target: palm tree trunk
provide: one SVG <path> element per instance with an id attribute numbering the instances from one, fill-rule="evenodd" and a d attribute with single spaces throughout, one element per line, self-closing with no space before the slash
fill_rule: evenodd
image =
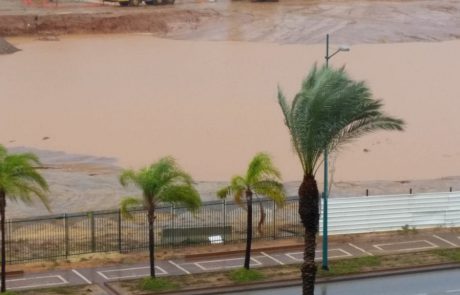
<path id="1" fill-rule="evenodd" d="M 6 195 L 4 191 L 0 191 L 0 215 L 1 239 L 1 286 L 0 290 L 2 293 L 6 291 L 6 266 L 5 235 L 5 215 L 6 199 Z"/>
<path id="2" fill-rule="evenodd" d="M 319 222 L 319 195 L 316 181 L 313 175 L 305 175 L 302 183 L 299 188 L 299 212 L 300 218 L 305 230 L 304 245 L 304 261 L 301 267 L 301 275 L 303 283 L 303 295 L 314 295 L 314 287 L 317 269 L 315 262 L 316 236 L 318 232 Z"/>
<path id="3" fill-rule="evenodd" d="M 154 247 L 154 218 L 155 220 L 154 212 L 154 208 L 152 205 L 148 210 L 148 214 L 149 234 L 149 250 L 150 270 L 150 276 L 155 279 L 155 268 Z"/>
<path id="4" fill-rule="evenodd" d="M 244 268 L 249 270 L 250 266 L 251 244 L 252 240 L 252 195 L 253 195 L 252 191 L 248 189 L 247 191 L 246 189 L 247 210 L 247 227 L 246 248 L 244 264 Z"/>
<path id="5" fill-rule="evenodd" d="M 265 221 L 266 217 L 266 215 L 262 201 L 262 200 L 259 199 L 259 200 L 260 218 L 257 226 L 257 230 L 259 235 L 262 236 L 263 234 L 263 229 L 262 227 Z"/>

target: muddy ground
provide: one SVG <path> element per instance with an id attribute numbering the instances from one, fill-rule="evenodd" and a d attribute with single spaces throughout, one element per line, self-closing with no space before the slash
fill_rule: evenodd
<path id="1" fill-rule="evenodd" d="M 132 32 L 147 32 L 159 36 L 176 39 L 215 40 L 223 40 L 313 44 L 323 42 L 325 33 L 336 34 L 335 42 L 352 44 L 421 41 L 433 41 L 457 39 L 460 35 L 460 2 L 455 0 L 434 1 L 430 0 L 391 1 L 359 0 L 341 0 L 337 1 L 317 0 L 284 0 L 273 3 L 252 3 L 248 1 L 238 1 L 218 0 L 210 2 L 178 0 L 174 6 L 146 6 L 122 8 L 112 4 L 103 4 L 99 1 L 77 1 L 61 0 L 56 3 L 45 0 L 2 0 L 0 4 L 0 36 L 13 36 L 29 34 L 109 33 Z"/>
<path id="2" fill-rule="evenodd" d="M 139 195 L 140 191 L 133 188 L 127 189 L 122 187 L 117 180 L 121 169 L 116 163 L 116 159 L 70 154 L 61 152 L 24 148 L 12 148 L 11 152 L 21 152 L 30 151 L 38 154 L 44 165 L 41 171 L 50 185 L 50 193 L 49 197 L 53 214 L 86 211 L 112 209 L 117 208 L 122 197 L 126 196 Z M 366 196 L 366 189 L 370 195 L 397 194 L 408 194 L 412 188 L 412 193 L 446 192 L 452 189 L 460 192 L 460 176 L 425 180 L 407 180 L 389 181 L 389 180 L 334 182 L 330 190 L 331 197 Z M 26 206 L 20 203 L 9 202 L 7 215 L 16 218 L 49 214 L 43 206 L 39 204 L 35 206 Z M 218 189 L 227 184 L 226 182 L 206 181 L 197 181 L 196 186 L 204 201 L 218 200 L 215 194 Z M 285 186 L 288 196 L 296 196 L 300 181 L 285 182 Z M 320 189 L 323 184 L 319 183 Z"/>

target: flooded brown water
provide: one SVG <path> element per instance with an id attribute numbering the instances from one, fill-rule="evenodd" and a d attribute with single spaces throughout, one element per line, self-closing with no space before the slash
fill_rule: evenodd
<path id="1" fill-rule="evenodd" d="M 291 98 L 295 94 L 303 77 L 314 62 L 322 62 L 324 45 L 282 45 L 266 43 L 185 41 L 159 39 L 144 35 L 118 35 L 114 36 L 82 36 L 64 37 L 57 43 L 20 38 L 8 40 L 23 50 L 13 55 L 0 56 L 0 87 L 1 91 L 0 142 L 11 146 L 24 146 L 117 158 L 123 167 L 140 167 L 168 154 L 173 155 L 198 180 L 226 180 L 236 173 L 241 173 L 255 152 L 266 151 L 273 155 L 286 180 L 298 180 L 301 175 L 301 169 L 291 148 L 289 138 L 276 98 L 276 88 L 279 84 Z M 460 70 L 460 60 L 454 57 L 460 50 L 460 41 L 449 42 L 360 45 L 353 46 L 351 51 L 334 56 L 332 65 L 345 65 L 355 79 L 367 80 L 376 97 L 384 99 L 386 111 L 407 120 L 407 131 L 403 133 L 380 132 L 357 141 L 340 154 L 335 165 L 335 180 L 418 179 L 459 175 L 460 159 L 460 140 L 458 74 Z"/>

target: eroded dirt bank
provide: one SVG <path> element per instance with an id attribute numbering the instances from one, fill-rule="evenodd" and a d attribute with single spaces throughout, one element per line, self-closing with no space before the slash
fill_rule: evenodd
<path id="1" fill-rule="evenodd" d="M 28 34 L 114 33 L 127 32 L 148 32 L 162 37 L 191 40 L 252 41 L 309 44 L 322 43 L 327 32 L 335 35 L 334 42 L 351 44 L 366 43 L 385 43 L 423 41 L 436 41 L 456 39 L 460 37 L 460 1 L 452 0 L 435 1 L 431 0 L 389 1 L 337 0 L 333 1 L 323 0 L 282 0 L 277 3 L 252 3 L 248 1 L 234 1 L 224 0 L 196 2 L 185 0 L 177 0 L 175 6 L 147 6 L 124 8 L 112 5 L 103 5 L 97 0 L 91 2 L 64 0 L 59 0 L 61 4 L 57 6 L 49 5 L 21 6 L 20 1 L 12 0 L 2 0 L 0 4 L 0 36 L 14 36 Z M 47 0 L 40 0 L 42 4 Z"/>
<path id="2" fill-rule="evenodd" d="M 138 32 L 148 32 L 161 36 L 176 28 L 192 26 L 206 19 L 217 16 L 216 12 L 206 10 L 202 11 L 180 10 L 151 10 L 147 12 L 134 12 L 112 13 L 108 12 L 88 13 L 56 14 L 36 15 L 38 14 L 25 14 L 0 16 L 0 36 L 39 35 L 49 35 L 96 33 L 115 33 Z"/>

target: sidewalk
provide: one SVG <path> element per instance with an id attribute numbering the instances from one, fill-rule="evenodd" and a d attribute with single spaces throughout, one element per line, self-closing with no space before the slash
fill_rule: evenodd
<path id="1" fill-rule="evenodd" d="M 436 249 L 460 247 L 460 234 L 454 230 L 442 229 L 431 230 L 403 231 L 397 232 L 339 236 L 330 237 L 328 254 L 330 260 L 364 256 L 382 255 L 405 252 L 415 252 Z M 89 284 L 96 284 L 104 288 L 104 283 L 114 281 L 149 276 L 149 267 L 146 260 L 141 263 L 127 264 L 99 267 L 46 271 L 34 273 L 26 273 L 16 276 L 7 278 L 7 288 L 12 290 L 25 289 L 33 289 L 57 286 Z M 156 261 L 157 276 L 166 276 L 218 271 L 228 269 L 241 267 L 243 263 L 244 244 L 236 245 L 214 245 L 210 246 L 184 249 L 175 249 L 173 258 Z M 302 243 L 300 239 L 265 241 L 254 242 L 251 260 L 251 267 L 272 266 L 300 263 L 303 258 Z M 319 243 L 316 252 L 317 260 L 320 261 L 322 256 L 321 243 Z M 317 241 L 321 242 L 321 236 Z M 112 294 L 107 290 L 107 294 Z"/>

